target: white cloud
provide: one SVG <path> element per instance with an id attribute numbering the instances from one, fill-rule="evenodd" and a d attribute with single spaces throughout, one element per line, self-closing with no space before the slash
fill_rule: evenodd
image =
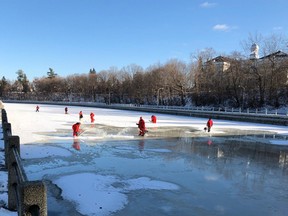
<path id="1" fill-rule="evenodd" d="M 200 7 L 206 8 L 210 8 L 216 6 L 216 3 L 205 2 L 201 4 L 200 3 Z"/>
<path id="2" fill-rule="evenodd" d="M 213 25 L 213 30 L 220 31 L 227 31 L 231 28 L 227 25 L 225 24 L 218 24 L 214 26 Z"/>

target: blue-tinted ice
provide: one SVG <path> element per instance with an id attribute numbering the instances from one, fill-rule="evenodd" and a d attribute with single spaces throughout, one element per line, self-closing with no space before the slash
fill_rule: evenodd
<path id="1" fill-rule="evenodd" d="M 201 131 L 194 131 L 188 128 L 155 128 L 147 133 L 145 137 L 138 137 L 136 128 L 115 128 L 99 125 L 90 129 L 77 139 L 70 138 L 67 131 L 59 131 L 53 135 L 56 139 L 51 143 L 44 143 L 40 145 L 34 145 L 29 149 L 29 145 L 24 146 L 22 153 L 24 157 L 25 169 L 29 179 L 42 179 L 47 180 L 48 190 L 48 215 L 114 215 L 118 216 L 135 215 L 166 215 L 196 216 L 225 215 L 229 216 L 260 215 L 286 216 L 288 212 L 288 146 L 271 144 L 271 140 L 278 140 L 282 142 L 288 142 L 287 137 L 275 137 L 275 134 L 264 133 L 260 131 L 245 131 L 239 132 L 228 130 L 223 134 L 217 136 Z M 76 194 L 83 184 L 89 184 L 89 179 L 93 179 L 95 191 L 89 191 L 89 195 L 103 193 L 103 199 L 110 194 L 109 204 L 116 207 L 110 211 L 102 199 L 91 198 L 97 200 L 89 206 L 79 206 L 76 201 L 88 196 L 83 191 L 69 200 L 59 188 L 61 184 L 69 184 L 69 180 L 66 176 L 77 176 L 78 181 L 74 183 Z M 29 151 L 38 147 L 44 155 L 38 158 L 29 158 Z M 49 148 L 57 148 L 61 154 L 49 155 Z M 92 210 L 88 210 L 91 206 Z"/>

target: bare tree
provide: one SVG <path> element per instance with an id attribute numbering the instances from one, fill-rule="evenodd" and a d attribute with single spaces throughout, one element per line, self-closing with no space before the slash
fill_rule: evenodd
<path id="1" fill-rule="evenodd" d="M 167 83 L 171 96 L 176 96 L 176 95 L 180 97 L 180 101 L 179 105 L 185 106 L 186 102 L 187 91 L 189 91 L 189 84 L 188 80 L 189 74 L 189 69 L 185 63 L 176 59 L 175 59 L 168 61 L 164 66 L 165 73 L 168 75 L 167 79 Z"/>
<path id="2" fill-rule="evenodd" d="M 199 51 L 198 50 L 196 54 L 191 54 L 191 62 L 195 65 L 193 66 L 194 70 L 194 73 L 193 71 L 194 79 L 193 77 L 194 82 L 192 86 L 193 86 L 193 94 L 192 92 L 194 102 L 196 106 L 202 105 L 206 105 L 212 103 L 213 99 L 213 94 L 210 93 L 214 90 L 212 79 L 211 79 L 213 75 L 215 70 L 216 70 L 213 64 L 209 63 L 212 58 L 215 57 L 216 51 L 212 48 L 206 48 L 206 49 Z"/>
<path id="3" fill-rule="evenodd" d="M 89 89 L 89 95 L 90 93 L 92 97 L 92 101 L 96 101 L 96 93 L 97 93 L 96 91 L 98 83 L 97 74 L 95 68 L 94 70 L 90 70 L 89 74 L 88 75 L 87 85 Z"/>
<path id="4" fill-rule="evenodd" d="M 134 102 L 134 103 L 139 104 L 144 104 L 145 98 L 146 86 L 147 86 L 145 82 L 144 76 L 144 72 L 140 72 L 140 71 L 133 74 L 132 87 L 133 91 L 132 94 L 132 98 Z"/>
<path id="5" fill-rule="evenodd" d="M 243 72 L 243 65 L 244 67 L 243 61 L 245 60 L 239 60 L 239 56 L 237 53 L 237 56 L 231 56 L 231 60 L 229 69 L 225 72 L 225 82 L 224 80 L 226 90 L 228 91 L 224 94 L 229 97 L 225 99 L 227 100 L 232 99 L 232 106 L 240 107 L 244 108 L 245 104 L 245 100 L 247 92 L 245 80 L 245 75 Z M 230 102 L 229 100 L 228 103 Z"/>
<path id="6" fill-rule="evenodd" d="M 264 38 L 263 43 L 261 46 L 263 51 L 262 52 L 265 56 L 270 54 L 281 50 L 282 51 L 287 52 L 288 50 L 288 39 L 282 35 L 280 34 L 272 34 Z"/>
<path id="7" fill-rule="evenodd" d="M 152 104 L 161 105 L 163 104 L 163 97 L 165 97 L 165 86 L 167 89 L 168 83 L 167 85 L 168 80 L 168 78 L 167 80 L 168 75 L 165 70 L 165 69 L 162 65 L 158 64 L 156 65 L 150 66 L 150 67 L 146 69 L 145 81 L 147 90 L 147 93 L 150 97 L 146 99 Z"/>
<path id="8" fill-rule="evenodd" d="M 132 94 L 131 93 L 133 92 L 132 85 L 133 75 L 129 72 L 127 72 L 124 68 L 119 72 L 118 77 L 119 83 L 120 85 L 118 89 L 119 96 L 120 100 L 120 103 L 131 103 L 131 98 Z"/>
<path id="9" fill-rule="evenodd" d="M 249 106 L 263 106 L 266 102 L 274 101 L 276 106 L 278 106 L 279 102 L 277 94 L 275 93 L 280 83 L 277 81 L 281 80 L 278 76 L 284 76 L 279 73 L 280 69 L 277 69 L 279 64 L 275 61 L 279 61 L 279 58 L 275 58 L 275 53 L 280 50 L 287 50 L 287 39 L 281 35 L 271 34 L 270 36 L 264 37 L 259 34 L 254 35 L 254 36 L 250 34 L 248 40 L 241 42 L 246 51 L 253 43 L 257 43 L 261 49 L 259 51 L 261 55 L 266 57 L 262 57 L 259 59 L 254 59 L 249 62 L 246 66 L 246 73 L 251 80 L 248 80 L 249 87 L 256 90 L 250 94 L 254 96 Z M 254 88 L 255 84 L 256 82 L 257 89 Z M 273 100 L 276 99 L 276 101 Z"/>
<path id="10" fill-rule="evenodd" d="M 261 46 L 262 42 L 263 44 L 264 38 L 261 34 L 260 34 L 256 32 L 255 34 L 249 33 L 248 39 L 246 40 L 241 41 L 240 43 L 246 56 L 249 56 L 251 52 L 251 48 L 252 44 L 257 44 Z M 259 50 L 262 51 L 264 50 Z"/>

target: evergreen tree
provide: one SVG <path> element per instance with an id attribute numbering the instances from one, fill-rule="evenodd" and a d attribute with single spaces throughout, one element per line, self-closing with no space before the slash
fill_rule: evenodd
<path id="1" fill-rule="evenodd" d="M 0 82 L 0 95 L 1 97 L 5 94 L 6 88 L 8 85 L 8 83 L 5 77 L 6 76 L 3 76 Z"/>
<path id="2" fill-rule="evenodd" d="M 29 92 L 30 89 L 29 80 L 28 80 L 26 75 L 23 70 L 19 69 L 16 73 L 18 76 L 17 75 L 17 80 L 22 87 L 22 92 L 26 93 Z"/>
<path id="3" fill-rule="evenodd" d="M 47 73 L 49 79 L 52 79 L 56 77 L 57 75 L 55 72 L 52 68 L 49 68 L 49 71 Z"/>

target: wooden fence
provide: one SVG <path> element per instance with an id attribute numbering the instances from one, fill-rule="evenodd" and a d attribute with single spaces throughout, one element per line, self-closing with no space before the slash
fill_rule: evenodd
<path id="1" fill-rule="evenodd" d="M 21 161 L 20 150 L 20 140 L 19 136 L 13 136 L 12 134 L 11 125 L 8 121 L 6 110 L 2 108 L 2 122 L 3 136 L 5 152 L 5 166 L 8 171 L 8 209 L 10 210 L 17 211 L 19 216 L 47 216 L 47 193 L 46 186 L 43 181 L 29 181 L 26 175 Z"/>

